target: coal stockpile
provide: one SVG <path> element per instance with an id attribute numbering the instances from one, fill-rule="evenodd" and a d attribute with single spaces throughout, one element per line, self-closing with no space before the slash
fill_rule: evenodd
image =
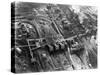
<path id="1" fill-rule="evenodd" d="M 97 10 L 95 7 L 89 6 L 75 6 L 71 5 L 51 4 L 40 3 L 22 2 L 13 2 L 11 5 L 11 31 L 12 32 L 11 35 L 12 42 L 11 47 L 11 67 L 12 67 L 11 71 L 15 73 L 19 73 L 38 72 L 59 71 L 66 70 L 64 71 L 72 70 L 91 69 L 97 68 L 97 52 L 98 54 L 97 47 Z"/>

